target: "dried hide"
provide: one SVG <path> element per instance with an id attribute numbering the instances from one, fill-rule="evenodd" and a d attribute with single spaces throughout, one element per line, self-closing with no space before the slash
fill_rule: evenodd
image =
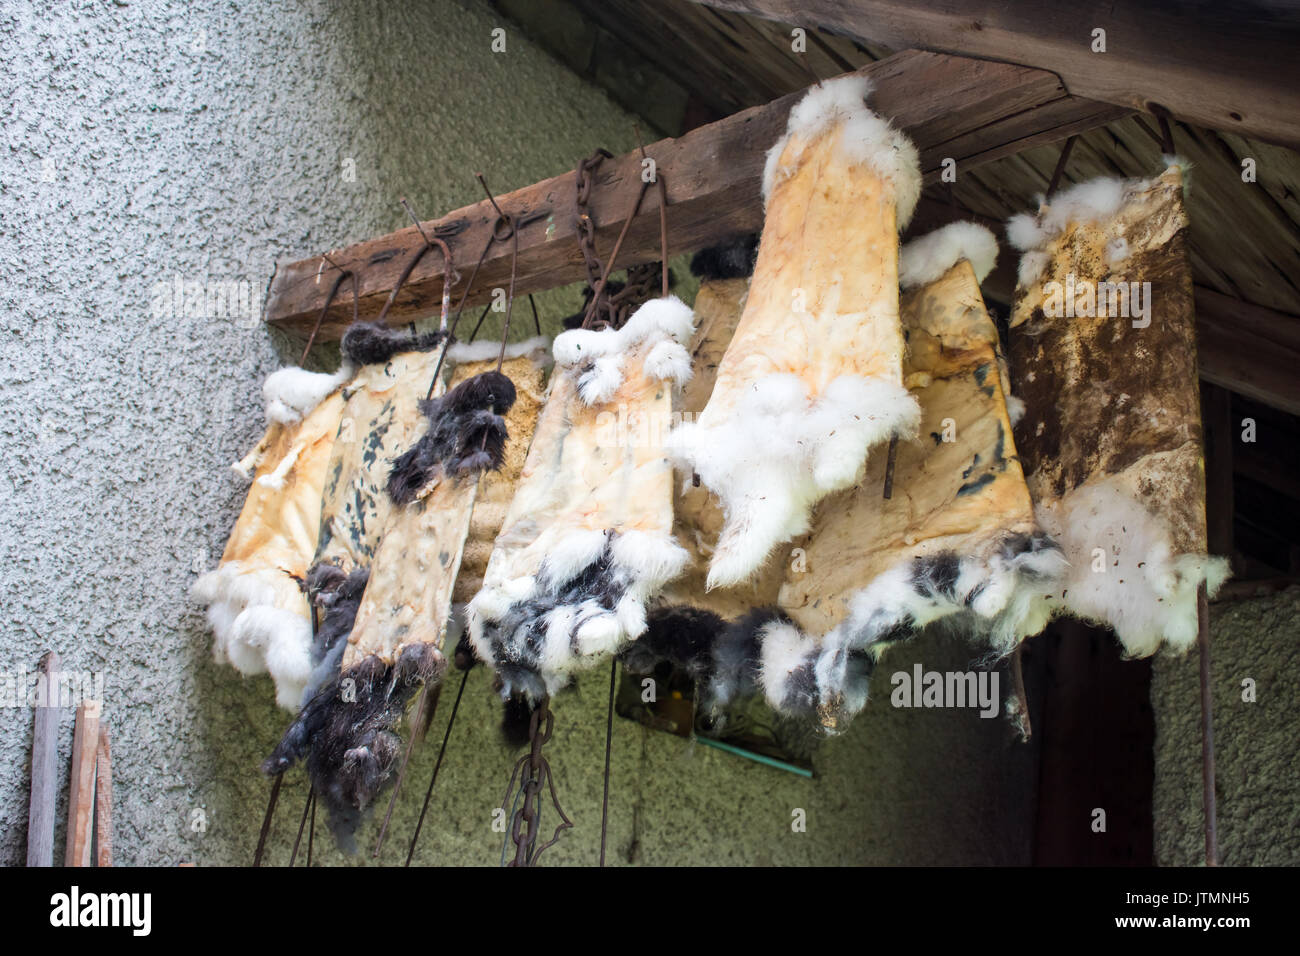
<path id="1" fill-rule="evenodd" d="M 329 703 L 340 695 L 339 671 L 346 652 L 355 642 L 354 627 L 370 583 L 383 577 L 375 563 L 396 511 L 386 489 L 394 459 L 414 445 L 428 427 L 420 408 L 438 362 L 441 333 L 412 336 L 365 323 L 351 327 L 343 338 L 344 355 L 361 367 L 348 387 L 322 493 L 317 498 L 320 531 L 307 580 L 308 598 L 323 615 L 311 647 L 307 678 L 297 704 L 302 709 L 263 768 L 268 773 L 283 771 L 310 748 L 313 779 L 329 777 L 319 769 L 346 758 L 314 745 L 332 713 Z M 350 696 L 359 701 L 363 696 L 361 686 L 350 686 Z M 357 674 L 358 685 L 379 675 Z M 401 534 L 392 537 L 392 549 L 401 547 Z M 422 657 L 414 666 L 421 667 L 428 663 Z M 333 809 L 332 794 L 323 796 Z"/>
<path id="2" fill-rule="evenodd" d="M 684 346 L 692 334 L 692 311 L 673 296 L 643 304 L 622 329 L 574 330 L 559 335 L 554 342 L 555 371 L 525 464 L 479 591 L 467 609 L 470 638 L 476 655 L 498 673 L 503 695 L 522 694 L 534 702 L 566 685 L 573 673 L 639 637 L 646 629 L 645 603 L 684 567 L 688 556 L 672 537 L 672 471 L 661 440 L 671 417 L 671 389 L 690 377 L 690 360 Z"/>
<path id="3" fill-rule="evenodd" d="M 352 367 L 348 362 L 337 376 L 294 368 L 281 369 L 269 376 L 263 388 L 269 425 L 263 439 L 234 469 L 253 481 L 218 568 L 196 580 L 192 595 L 207 606 L 207 616 L 214 632 L 214 656 L 247 675 L 269 672 L 275 683 L 277 704 L 290 710 L 296 709 L 311 670 L 312 625 L 309 607 L 300 587 L 315 554 L 320 518 L 320 503 L 334 441 L 345 403 L 339 386 L 351 374 Z"/>
<path id="4" fill-rule="evenodd" d="M 1063 191 L 1034 215 L 1017 216 L 1008 225 L 1008 234 L 1023 252 L 1010 340 L 1016 391 L 1027 407 L 1016 433 L 1040 522 L 1063 546 L 1071 566 L 1054 597 L 1058 609 L 1112 627 L 1130 657 L 1149 656 L 1163 643 L 1184 651 L 1197 636 L 1197 587 L 1203 581 L 1212 595 L 1228 574 L 1227 561 L 1206 556 L 1205 497 L 1191 272 L 1186 251 L 1182 168 L 1175 162 L 1152 180 L 1097 179 Z"/>
<path id="5" fill-rule="evenodd" d="M 993 238 L 986 230 L 971 231 L 962 223 L 966 236 L 927 236 L 918 250 L 904 250 L 903 262 L 930 260 L 911 274 L 918 285 L 902 297 L 903 324 L 907 337 L 906 381 L 922 408 L 921 439 L 899 445 L 891 499 L 884 499 L 885 459 L 873 458 L 860 485 L 826 499 L 817 510 L 802 561 L 788 575 L 779 600 L 792 622 L 770 624 L 761 641 L 760 682 L 770 705 L 785 713 L 816 713 L 827 730 L 835 731 L 865 704 L 869 674 L 883 647 L 945 617 L 1002 655 L 1047 624 L 1051 583 L 1064 569 L 1061 553 L 1039 530 L 1012 436 L 999 360 L 997 330 L 984 308 L 972 259 L 991 269 Z"/>
<path id="6" fill-rule="evenodd" d="M 702 712 L 718 718 L 735 698 L 755 693 L 758 656 L 753 629 L 740 625 L 750 608 L 774 603 L 784 574 L 783 548 L 753 578 L 731 586 L 708 589 L 706 581 L 710 556 L 725 519 L 715 497 L 689 474 L 678 474 L 674 494 L 674 536 L 688 552 L 689 562 L 682 574 L 668 583 L 649 614 L 647 632 L 623 652 L 624 663 L 630 672 L 648 674 L 662 661 L 668 661 L 689 674 L 697 683 L 697 704 Z M 713 389 L 718 367 L 740 321 L 750 285 L 747 277 L 704 280 L 695 299 L 696 330 L 689 346 L 693 375 L 674 400 L 674 418 L 690 422 L 705 408 Z M 704 266 L 712 275 L 721 261 L 730 270 L 739 270 L 749 253 L 744 242 L 712 252 Z"/>
<path id="7" fill-rule="evenodd" d="M 465 543 L 459 573 L 453 591 L 453 601 L 458 604 L 468 603 L 481 587 L 494 542 L 501 529 L 520 477 L 545 396 L 546 371 L 550 363 L 550 340 L 544 336 L 507 346 L 502 372 L 514 383 L 517 394 L 515 402 L 505 417 L 508 435 L 500 466 L 481 477 L 471 519 L 469 536 Z M 479 373 L 495 366 L 499 342 L 452 344 L 447 358 Z"/>
<path id="8" fill-rule="evenodd" d="M 786 134 L 769 152 L 764 181 L 766 219 L 748 299 L 734 337 L 721 361 L 710 400 L 696 422 L 682 424 L 673 440 L 681 459 L 720 500 L 726 517 L 709 568 L 708 587 L 731 586 L 752 577 L 777 546 L 806 531 L 811 508 L 824 496 L 852 485 L 861 475 L 869 448 L 914 428 L 918 409 L 901 382 L 903 344 L 898 312 L 897 231 L 909 219 L 921 187 L 916 151 L 909 141 L 863 105 L 871 86 L 865 77 L 853 76 L 820 84 L 792 109 Z"/>

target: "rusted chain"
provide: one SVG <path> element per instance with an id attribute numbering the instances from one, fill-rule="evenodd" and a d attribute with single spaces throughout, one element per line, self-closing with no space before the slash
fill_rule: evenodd
<path id="1" fill-rule="evenodd" d="M 543 745 L 550 740 L 553 733 L 554 716 L 549 707 L 549 699 L 544 697 L 530 718 L 530 749 L 516 763 L 500 807 L 504 813 L 517 779 L 521 780 L 519 793 L 523 795 L 523 807 L 513 814 L 508 839 L 516 845 L 516 854 L 509 866 L 534 866 L 543 852 L 557 842 L 562 831 L 574 826 L 559 803 L 548 761 L 542 753 Z M 544 788 L 548 790 L 551 803 L 562 821 L 556 826 L 551 839 L 539 846 L 537 842 L 540 826 L 540 814 L 539 797 Z M 527 833 L 523 832 L 526 823 Z"/>

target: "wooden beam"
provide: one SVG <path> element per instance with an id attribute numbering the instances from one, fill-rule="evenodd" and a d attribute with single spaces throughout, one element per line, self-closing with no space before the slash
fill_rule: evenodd
<path id="1" fill-rule="evenodd" d="M 1035 145 L 1111 121 L 1126 111 L 1069 97 L 1054 74 L 1040 70 L 912 50 L 862 67 L 877 87 L 870 105 L 908 133 L 917 145 L 927 182 L 937 180 L 944 158 L 953 158 L 961 171 Z M 687 253 L 735 235 L 762 228 L 761 180 L 766 151 L 783 132 L 788 113 L 802 91 L 647 147 L 664 176 L 668 195 L 669 252 Z M 520 223 L 517 295 L 559 286 L 586 278 L 577 240 L 575 178 L 572 172 L 503 195 L 497 203 Z M 424 241 L 413 225 L 392 234 L 328 253 L 330 262 L 360 275 L 360 316 L 376 317 L 401 271 Z M 280 267 L 267 298 L 266 321 L 305 336 L 315 324 L 333 279 L 332 266 L 319 256 Z M 640 154 L 632 153 L 603 162 L 594 178 L 589 210 L 597 223 L 597 249 L 606 256 L 641 187 Z M 460 277 L 452 291 L 457 301 L 497 218 L 486 200 L 421 225 L 426 233 L 441 235 L 450 244 Z M 417 265 L 387 316 L 394 325 L 433 313 L 441 296 L 442 266 L 438 255 L 428 255 Z M 658 192 L 651 190 L 623 245 L 617 267 L 659 260 Z M 471 305 L 489 302 L 493 289 L 508 285 L 511 266 L 510 243 L 494 243 L 468 300 Z M 319 340 L 337 340 L 352 315 L 351 286 L 346 282 L 320 329 Z"/>
<path id="2" fill-rule="evenodd" d="M 1295 82 L 1295 51 L 1300 45 L 1300 14 L 1268 0 L 1244 0 L 1231 4 L 1115 4 L 1105 0 L 1038 0 L 991 5 L 983 0 L 950 0 L 942 4 L 893 0 L 699 0 L 707 6 L 841 33 L 898 49 L 924 49 L 981 57 L 1055 71 L 1073 95 L 1140 110 L 1161 106 L 1187 122 L 1300 149 L 1300 84 Z M 1105 30 L 1105 52 L 1094 52 L 1095 30 Z"/>
<path id="3" fill-rule="evenodd" d="M 1300 351 L 1291 344 L 1300 325 L 1300 318 L 1249 304 L 1199 287 L 1195 288 L 1199 368 L 1201 379 L 1295 415 L 1300 415 Z"/>

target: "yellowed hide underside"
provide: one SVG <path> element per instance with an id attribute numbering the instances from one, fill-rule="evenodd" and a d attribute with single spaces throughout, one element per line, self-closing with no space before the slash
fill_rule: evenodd
<path id="1" fill-rule="evenodd" d="M 816 510 L 812 531 L 804 543 L 805 562 L 789 572 L 780 592 L 780 604 L 807 633 L 823 634 L 846 618 L 850 598 L 880 574 L 915 557 L 951 550 L 963 556 L 980 557 L 1005 532 L 1030 532 L 1033 528 L 1032 505 L 1012 438 L 998 362 L 996 328 L 986 313 L 972 267 L 964 259 L 937 281 L 907 294 L 902 301 L 903 326 L 907 334 L 906 383 L 921 405 L 922 422 L 917 442 L 899 442 L 892 497 L 883 499 L 886 455 L 873 456 L 859 485 L 824 499 Z"/>
<path id="2" fill-rule="evenodd" d="M 650 379 L 643 370 L 648 348 L 643 344 L 626 357 L 622 384 L 607 403 L 586 406 L 576 395 L 575 376 L 556 372 L 504 524 L 496 540 L 484 581 L 485 589 L 534 574 L 556 543 L 573 531 L 639 531 L 668 538 L 672 528 L 672 469 L 661 444 L 671 416 L 670 383 Z"/>
<path id="3" fill-rule="evenodd" d="M 782 580 L 787 548 L 780 548 L 753 580 L 734 586 L 706 589 L 708 563 L 724 523 L 723 511 L 707 487 L 692 483 L 690 473 L 677 475 L 674 491 L 674 537 L 691 555 L 691 563 L 683 574 L 663 588 L 664 604 L 686 604 L 707 609 L 725 617 L 738 616 L 751 608 L 774 603 Z M 694 301 L 696 328 L 690 347 L 693 374 L 675 402 L 675 410 L 684 422 L 691 420 L 705 408 L 714 389 L 719 367 L 740 321 L 749 290 L 748 278 L 704 281 Z"/>
<path id="4" fill-rule="evenodd" d="M 900 383 L 903 345 L 899 324 L 897 264 L 898 250 L 895 210 L 891 191 L 867 164 L 846 164 L 835 140 L 843 134 L 837 125 L 818 137 L 827 141 L 806 145 L 796 133 L 787 145 L 783 157 L 801 156 L 791 176 L 778 183 L 770 196 L 756 266 L 742 318 L 719 366 L 712 396 L 699 421 L 704 425 L 726 420 L 753 381 L 774 373 L 793 373 L 808 385 L 813 400 L 837 375 L 856 375 Z"/>
<path id="5" fill-rule="evenodd" d="M 398 353 L 387 363 L 364 366 L 347 389 L 348 395 L 328 471 L 321 507 L 320 536 L 314 563 L 329 561 L 349 570 L 370 565 L 393 506 L 385 486 L 394 460 L 417 442 L 428 426 L 417 405 L 426 395 L 439 357 L 439 349 L 426 352 Z M 434 394 L 439 395 L 445 390 L 440 381 Z"/>
<path id="6" fill-rule="evenodd" d="M 334 441 L 344 406 L 342 391 L 334 391 L 300 422 L 292 425 L 272 423 L 249 459 L 258 462 L 245 504 L 229 537 L 221 562 L 222 566 L 237 567 L 240 574 L 255 573 L 276 591 L 275 605 L 305 618 L 309 609 L 295 579 L 304 577 L 316 550 L 321 510 L 320 503 Z M 262 480 L 273 476 L 278 479 L 279 488 Z"/>
<path id="7" fill-rule="evenodd" d="M 471 518 L 470 526 L 452 596 L 454 603 L 468 603 L 481 586 L 495 540 L 501 529 L 521 475 L 545 396 L 545 370 L 528 355 L 504 361 L 502 370 L 516 386 L 517 398 L 506 416 L 508 435 L 501 469 L 486 473 L 480 480 Z M 495 360 L 464 364 L 457 369 L 456 379 L 461 381 L 461 369 L 469 369 L 465 377 L 495 369 Z"/>

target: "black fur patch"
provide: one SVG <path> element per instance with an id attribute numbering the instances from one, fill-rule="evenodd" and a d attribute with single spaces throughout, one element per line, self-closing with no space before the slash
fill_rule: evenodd
<path id="1" fill-rule="evenodd" d="M 749 277 L 753 273 L 759 241 L 759 234 L 750 234 L 697 252 L 692 259 L 690 266 L 691 272 L 702 280 L 717 280 Z"/>
<path id="2" fill-rule="evenodd" d="M 605 611 L 613 611 L 632 583 L 630 572 L 613 564 L 609 536 L 613 532 L 607 532 L 607 542 L 602 552 L 594 561 L 568 581 L 560 582 L 549 579 L 544 566 L 537 578 L 537 592 L 533 597 L 513 604 L 499 621 L 484 622 L 484 636 L 491 644 L 496 673 L 501 678 L 506 694 L 522 693 L 535 703 L 549 694 L 541 663 L 547 627 L 545 619 L 552 611 L 562 607 L 578 607 L 589 600 Z"/>
<path id="3" fill-rule="evenodd" d="M 626 648 L 621 657 L 628 670 L 637 674 L 650 674 L 660 662 L 667 661 L 684 671 L 697 682 L 708 677 L 713 671 L 713 650 L 718 639 L 727 626 L 724 619 L 710 611 L 686 606 L 654 608 L 648 615 L 646 632 Z"/>
<path id="4" fill-rule="evenodd" d="M 403 505 L 415 500 L 421 490 L 440 474 L 456 477 L 500 468 L 508 435 L 504 417 L 516 400 L 516 388 L 507 376 L 497 371 L 490 371 L 469 378 L 438 398 L 422 401 L 419 407 L 429 420 L 429 428 L 416 445 L 397 459 L 389 475 L 388 490 L 394 502 Z"/>
<path id="5" fill-rule="evenodd" d="M 911 573 L 913 587 L 917 594 L 923 596 L 939 595 L 951 601 L 955 598 L 957 583 L 960 571 L 960 558 L 955 552 L 942 552 L 932 556 L 915 558 L 912 563 Z"/>
<path id="6" fill-rule="evenodd" d="M 396 354 L 412 351 L 430 351 L 439 346 L 446 337 L 446 333 L 440 330 L 414 334 L 406 330 L 392 328 L 373 322 L 359 322 L 351 325 L 344 334 L 341 344 L 343 354 L 357 364 L 385 364 Z"/>
<path id="7" fill-rule="evenodd" d="M 769 623 L 793 624 L 792 619 L 777 607 L 761 607 L 752 610 L 729 624 L 719 637 L 713 652 L 713 672 L 704 689 L 701 702 L 707 710 L 716 712 L 727 708 L 736 700 L 752 696 L 760 692 L 761 632 Z"/>
<path id="8" fill-rule="evenodd" d="M 500 729 L 504 742 L 513 749 L 530 744 L 530 727 L 533 708 L 526 696 L 522 694 L 510 694 L 504 702 Z"/>
<path id="9" fill-rule="evenodd" d="M 354 832 L 389 777 L 403 748 L 396 728 L 411 697 L 422 683 L 439 679 L 446 662 L 432 644 L 415 644 L 404 648 L 394 666 L 372 656 L 340 674 L 307 702 L 287 734 L 261 768 L 268 774 L 283 772 L 307 751 L 307 769 L 318 796 L 328 809 L 329 826 L 341 848 L 350 853 L 355 851 Z"/>

